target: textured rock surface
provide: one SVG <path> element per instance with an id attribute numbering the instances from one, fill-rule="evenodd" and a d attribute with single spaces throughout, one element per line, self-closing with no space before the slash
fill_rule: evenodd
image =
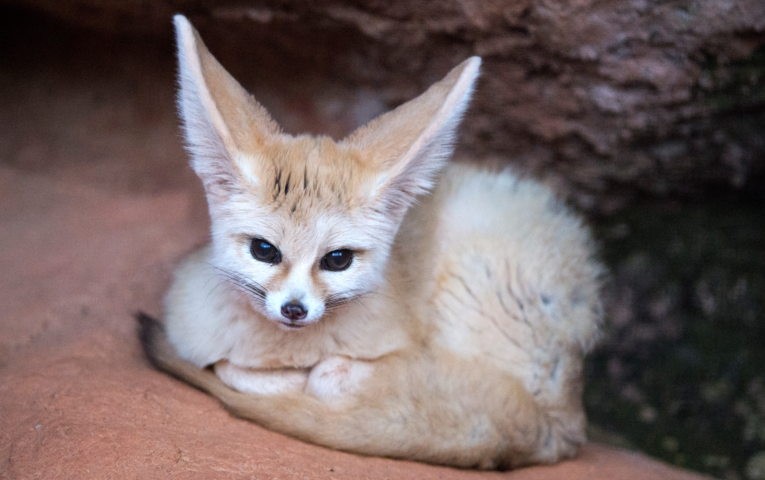
<path id="1" fill-rule="evenodd" d="M 608 2 L 549 0 L 480 1 L 476 0 L 316 1 L 282 0 L 205 2 L 200 0 L 123 1 L 107 0 L 10 0 L 15 4 L 34 6 L 75 24 L 100 30 L 157 36 L 169 42 L 169 16 L 175 11 L 189 14 L 216 54 L 240 78 L 253 84 L 278 83 L 282 92 L 312 93 L 320 119 L 330 121 L 350 110 L 347 128 L 411 97 L 469 54 L 485 57 L 483 79 L 464 131 L 462 149 L 467 153 L 498 157 L 536 174 L 551 177 L 582 206 L 606 213 L 642 191 L 655 195 L 702 192 L 709 187 L 763 187 L 765 147 L 760 127 L 765 121 L 765 4 L 760 0 L 706 0 L 684 1 L 622 0 Z"/>
<path id="2" fill-rule="evenodd" d="M 596 353 L 589 358 L 585 402 L 592 423 L 623 435 L 621 445 L 628 445 L 671 462 L 721 478 L 753 480 L 756 476 L 748 472 L 748 464 L 756 465 L 759 453 L 765 449 L 765 352 L 761 347 L 765 339 L 765 200 L 745 199 L 721 195 L 695 205 L 678 202 L 642 203 L 597 223 L 596 234 L 603 244 L 603 259 L 612 272 L 605 296 L 609 323 L 605 339 Z"/>

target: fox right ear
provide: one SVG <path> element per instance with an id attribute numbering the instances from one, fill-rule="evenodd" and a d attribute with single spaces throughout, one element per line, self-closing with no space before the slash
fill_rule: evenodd
<path id="1" fill-rule="evenodd" d="M 365 153 L 370 163 L 380 172 L 372 189 L 372 195 L 382 201 L 389 214 L 400 220 L 416 196 L 428 190 L 433 184 L 434 177 L 451 154 L 456 134 L 456 129 L 468 105 L 479 72 L 481 61 L 480 57 L 470 57 L 456 67 L 442 80 L 434 84 L 420 96 L 377 118 L 359 129 L 342 142 Z"/>
<path id="2" fill-rule="evenodd" d="M 202 180 L 209 200 L 225 198 L 239 188 L 239 182 L 244 179 L 251 184 L 257 184 L 258 174 L 252 171 L 252 163 L 239 161 L 242 152 L 255 152 L 270 137 L 280 134 L 280 129 L 267 112 L 217 61 L 209 52 L 196 31 L 184 15 L 175 15 L 174 20 L 178 51 L 180 89 L 177 102 L 183 124 L 186 147 L 190 154 L 192 167 Z"/>

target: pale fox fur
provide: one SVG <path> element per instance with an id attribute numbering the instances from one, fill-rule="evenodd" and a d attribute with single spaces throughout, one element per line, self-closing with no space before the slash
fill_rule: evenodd
<path id="1" fill-rule="evenodd" d="M 284 135 L 264 110 L 213 58 L 188 20 L 175 17 L 180 65 L 179 103 L 192 164 L 205 186 L 212 223 L 212 243 L 189 256 L 178 270 L 166 300 L 165 326 L 143 317 L 143 339 L 148 355 L 157 366 L 218 397 L 233 413 L 289 435 L 341 450 L 463 467 L 504 468 L 568 458 L 585 439 L 582 400 L 582 360 L 597 338 L 600 317 L 599 280 L 601 273 L 587 229 L 544 186 L 517 178 L 509 171 L 491 172 L 463 164 L 446 165 L 458 123 L 466 108 L 479 70 L 480 58 L 469 58 L 419 97 L 382 116 L 338 143 L 328 138 Z M 327 269 L 328 254 L 340 259 L 353 257 L 346 270 Z M 278 260 L 262 261 L 271 247 L 278 249 Z"/>

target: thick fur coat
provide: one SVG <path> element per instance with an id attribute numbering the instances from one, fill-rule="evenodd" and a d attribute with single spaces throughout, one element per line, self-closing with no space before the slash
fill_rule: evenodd
<path id="1" fill-rule="evenodd" d="M 175 17 L 180 63 L 179 105 L 192 166 L 205 185 L 212 223 L 212 243 L 189 256 L 179 268 L 166 299 L 165 325 L 142 316 L 144 346 L 155 365 L 218 397 L 234 414 L 304 440 L 347 451 L 463 467 L 506 468 L 538 462 L 547 463 L 572 455 L 584 440 L 585 419 L 581 402 L 583 357 L 598 337 L 601 309 L 599 296 L 601 267 L 594 259 L 592 239 L 583 224 L 543 186 L 516 178 L 510 171 L 492 172 L 464 164 L 448 164 L 457 126 L 466 108 L 480 68 L 480 58 L 469 58 L 420 96 L 364 126 L 339 143 L 328 138 L 284 135 L 265 110 L 214 60 L 186 18 Z"/>

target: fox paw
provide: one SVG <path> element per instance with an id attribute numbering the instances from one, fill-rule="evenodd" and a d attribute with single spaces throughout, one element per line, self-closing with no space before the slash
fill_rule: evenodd
<path id="1" fill-rule="evenodd" d="M 353 360 L 343 357 L 331 357 L 314 366 L 309 375 L 306 391 L 325 401 L 335 401 L 353 394 L 360 390 L 362 382 L 372 375 L 373 367 L 369 362 Z"/>

